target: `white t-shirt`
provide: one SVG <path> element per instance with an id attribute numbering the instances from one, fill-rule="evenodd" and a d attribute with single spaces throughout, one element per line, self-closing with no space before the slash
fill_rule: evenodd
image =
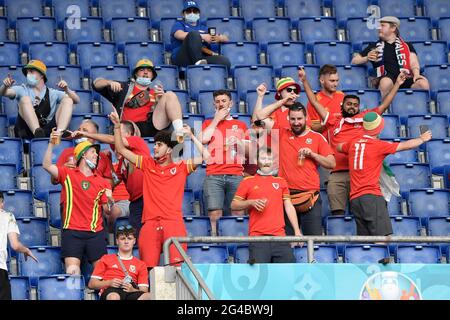
<path id="1" fill-rule="evenodd" d="M 20 234 L 15 218 L 13 214 L 0 209 L 0 269 L 7 270 L 7 263 L 6 265 L 7 257 L 7 251 L 8 233 L 15 233 Z"/>

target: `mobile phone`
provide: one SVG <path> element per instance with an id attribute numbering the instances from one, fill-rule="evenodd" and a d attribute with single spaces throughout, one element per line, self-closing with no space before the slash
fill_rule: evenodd
<path id="1" fill-rule="evenodd" d="M 214 36 L 216 36 L 216 29 L 215 27 L 212 27 L 208 28 L 208 31 L 209 35 Z"/>
<path id="2" fill-rule="evenodd" d="M 262 127 L 264 126 L 264 122 L 261 120 L 255 120 L 254 123 L 254 125 L 258 127 Z"/>
<path id="3" fill-rule="evenodd" d="M 421 125 L 419 126 L 420 134 L 424 134 L 425 132 L 429 131 L 429 129 L 428 125 Z"/>

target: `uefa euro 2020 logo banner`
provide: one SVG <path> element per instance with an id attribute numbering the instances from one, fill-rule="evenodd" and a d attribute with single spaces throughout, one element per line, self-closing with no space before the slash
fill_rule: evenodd
<path id="1" fill-rule="evenodd" d="M 421 294 L 416 285 L 410 278 L 401 273 L 390 271 L 375 273 L 364 284 L 360 294 L 360 300 L 422 300 Z"/>

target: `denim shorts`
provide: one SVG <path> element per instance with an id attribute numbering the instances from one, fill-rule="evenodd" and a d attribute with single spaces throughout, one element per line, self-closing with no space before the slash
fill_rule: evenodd
<path id="1" fill-rule="evenodd" d="M 230 207 L 236 191 L 239 185 L 243 178 L 243 176 L 239 175 L 210 175 L 205 177 L 203 188 L 204 199 L 204 203 L 208 211 L 217 210 L 223 210 L 223 215 L 226 216 L 231 215 L 231 209 Z"/>

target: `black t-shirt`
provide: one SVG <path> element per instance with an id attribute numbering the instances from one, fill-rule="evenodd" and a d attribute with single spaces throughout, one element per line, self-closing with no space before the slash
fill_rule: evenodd
<path id="1" fill-rule="evenodd" d="M 395 41 L 391 44 L 384 42 L 384 50 L 383 54 L 384 62 L 384 66 L 387 74 L 392 76 L 397 77 L 400 72 L 400 70 L 398 62 L 395 51 Z M 368 45 L 360 54 L 364 57 L 366 57 L 370 51 L 376 48 L 376 43 L 374 42 Z M 409 47 L 410 53 L 416 53 L 416 52 L 413 46 L 410 42 L 406 42 Z M 371 62 L 374 68 L 378 67 L 377 63 Z"/>
<path id="2" fill-rule="evenodd" d="M 103 88 L 104 89 L 96 90 L 94 86 L 93 85 L 94 90 L 100 94 L 110 102 L 112 103 L 112 104 L 116 109 L 119 114 L 120 114 L 120 110 L 126 97 L 130 83 L 128 82 L 124 82 L 112 80 L 121 84 L 122 90 L 118 92 L 113 92 L 110 86 L 108 85 Z"/>

